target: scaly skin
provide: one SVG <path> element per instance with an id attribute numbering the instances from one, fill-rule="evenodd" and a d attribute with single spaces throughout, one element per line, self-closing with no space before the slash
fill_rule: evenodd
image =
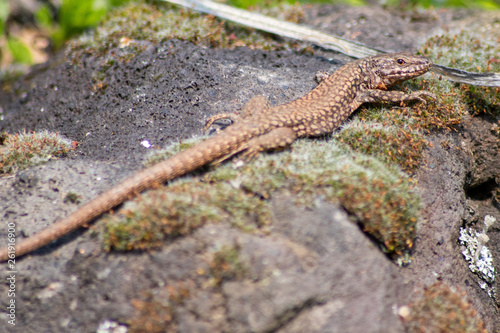
<path id="1" fill-rule="evenodd" d="M 263 97 L 258 96 L 250 100 L 234 123 L 219 134 L 164 161 L 137 173 L 81 207 L 75 212 L 34 236 L 22 241 L 13 248 L 5 248 L 0 251 L 0 261 L 17 258 L 43 246 L 76 229 L 89 223 L 97 217 L 123 202 L 133 195 L 192 171 L 206 164 L 220 161 L 240 152 L 249 159 L 262 151 L 289 146 L 297 138 L 307 136 L 316 136 L 330 133 L 341 124 L 363 103 L 384 101 L 397 102 L 417 100 L 425 103 L 424 96 L 435 99 L 434 95 L 425 91 L 414 92 L 409 95 L 399 91 L 385 91 L 390 85 L 422 75 L 429 70 L 431 63 L 427 58 L 412 55 L 408 53 L 397 53 L 380 55 L 357 60 L 345 65 L 331 75 L 323 79 L 316 88 L 301 98 L 282 105 L 270 108 Z M 209 119 L 207 126 L 211 125 L 214 120 L 234 117 L 223 114 Z"/>

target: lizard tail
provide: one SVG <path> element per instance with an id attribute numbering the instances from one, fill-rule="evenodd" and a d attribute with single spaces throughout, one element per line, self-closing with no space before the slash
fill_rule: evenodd
<path id="1" fill-rule="evenodd" d="M 166 160 L 156 164 L 133 175 L 78 209 L 78 210 L 35 235 L 22 241 L 18 244 L 6 247 L 0 250 L 0 262 L 20 257 L 45 245 L 72 231 L 89 223 L 97 217 L 127 200 L 133 195 L 190 172 L 213 161 L 219 160 L 226 156 L 234 154 L 244 149 L 244 144 L 251 135 L 245 131 L 228 134 L 224 132 L 206 140 L 173 156 Z"/>

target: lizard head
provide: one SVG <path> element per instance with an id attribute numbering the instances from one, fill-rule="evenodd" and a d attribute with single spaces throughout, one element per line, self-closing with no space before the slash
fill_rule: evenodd
<path id="1" fill-rule="evenodd" d="M 433 63 L 427 58 L 422 56 L 418 56 L 405 52 L 401 53 L 383 54 L 372 57 L 371 68 L 376 77 L 376 84 L 384 86 L 389 86 L 421 75 L 427 72 Z"/>

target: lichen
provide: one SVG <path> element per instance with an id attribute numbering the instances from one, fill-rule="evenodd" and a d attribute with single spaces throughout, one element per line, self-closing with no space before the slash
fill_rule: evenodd
<path id="1" fill-rule="evenodd" d="M 496 291 L 494 287 L 495 275 L 495 270 L 492 255 L 489 249 L 486 245 L 489 239 L 487 235 L 488 228 L 497 220 L 495 218 L 487 214 L 484 219 L 484 227 L 481 233 L 470 228 L 460 228 L 460 232 L 459 241 L 462 249 L 462 253 L 469 266 L 469 269 L 479 277 L 481 281 L 479 283 L 480 287 L 488 292 L 488 295 L 493 298 L 496 296 Z"/>
<path id="2" fill-rule="evenodd" d="M 463 247 L 462 253 L 465 259 L 469 264 L 469 268 L 473 273 L 477 273 L 481 278 L 489 284 L 493 283 L 495 279 L 495 269 L 494 269 L 492 256 L 487 246 L 483 246 L 479 249 L 479 242 L 478 237 L 482 234 L 470 228 L 460 228 L 460 235 L 459 239 L 460 243 Z M 476 252 L 478 249 L 480 254 L 478 256 Z M 478 260 L 474 260 L 477 256 Z"/>

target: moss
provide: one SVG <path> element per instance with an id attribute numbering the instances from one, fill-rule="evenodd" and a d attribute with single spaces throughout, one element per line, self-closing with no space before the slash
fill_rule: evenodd
<path id="1" fill-rule="evenodd" d="M 500 50 L 500 45 L 497 41 L 500 37 L 500 31 L 497 26 L 485 22 L 480 29 L 463 30 L 455 34 L 448 33 L 431 37 L 422 47 L 419 52 L 429 57 L 437 64 L 472 72 L 500 72 L 500 61 L 498 57 Z M 500 117 L 500 88 L 494 87 L 482 87 L 448 82 L 435 75 L 433 79 L 429 80 L 429 88 L 443 96 L 445 104 L 452 106 L 457 110 L 461 109 L 473 115 L 489 114 L 495 117 Z"/>
<path id="2" fill-rule="evenodd" d="M 389 109 L 384 105 L 373 107 L 361 106 L 359 113 L 359 119 L 365 122 L 370 121 L 379 123 L 386 127 L 395 126 L 409 129 L 407 132 L 420 133 L 430 133 L 431 130 L 448 130 L 452 129 L 463 120 L 467 113 L 466 108 L 456 100 L 456 92 L 450 88 L 441 90 L 434 85 L 434 80 L 429 80 L 421 78 L 417 78 L 411 82 L 404 82 L 398 90 L 407 91 L 413 91 L 426 90 L 434 93 L 437 97 L 435 101 L 428 102 L 427 105 L 420 103 L 414 103 L 409 106 L 403 105 Z"/>
<path id="3" fill-rule="evenodd" d="M 118 250 L 143 249 L 160 246 L 164 241 L 188 234 L 208 220 L 218 220 L 217 211 L 209 205 L 208 189 L 206 184 L 197 184 L 196 193 L 189 193 L 186 183 L 169 187 L 169 192 L 155 190 L 148 192 L 145 196 L 141 196 L 127 205 L 119 214 L 110 216 L 105 228 L 105 246 L 108 250 L 112 248 Z"/>
<path id="4" fill-rule="evenodd" d="M 180 141 L 176 144 L 172 144 L 162 149 L 154 150 L 149 154 L 144 163 L 144 167 L 149 167 L 174 155 L 195 145 L 207 137 L 201 136 L 203 137 L 192 138 Z"/>
<path id="5" fill-rule="evenodd" d="M 80 202 L 81 196 L 73 192 L 68 192 L 64 199 L 64 203 L 69 202 L 77 204 L 81 203 Z"/>
<path id="6" fill-rule="evenodd" d="M 167 285 L 165 290 L 158 290 L 154 292 L 150 290 L 145 291 L 143 299 L 133 299 L 131 302 L 135 310 L 134 316 L 126 323 L 129 325 L 129 332 L 174 332 L 178 331 L 178 325 L 176 309 L 191 297 L 195 286 L 192 281 L 181 281 Z"/>
<path id="7" fill-rule="evenodd" d="M 222 249 L 215 253 L 212 260 L 210 264 L 210 270 L 213 277 L 214 281 L 213 281 L 216 286 L 220 286 L 223 281 L 232 280 L 239 280 L 243 278 L 246 274 L 247 270 L 244 264 L 239 257 L 240 249 L 238 246 L 224 246 Z"/>
<path id="8" fill-rule="evenodd" d="M 58 134 L 50 133 L 46 130 L 41 132 L 14 134 L 2 133 L 0 141 L 0 175 L 5 174 L 14 173 L 27 167 L 44 163 L 54 157 L 62 155 L 73 149 L 73 142 L 63 138 Z"/>
<path id="9" fill-rule="evenodd" d="M 146 48 L 147 42 L 157 44 L 170 39 L 179 39 L 189 41 L 195 44 L 209 47 L 232 48 L 240 46 L 246 46 L 263 49 L 282 49 L 288 47 L 301 48 L 300 43 L 278 41 L 268 34 L 257 32 L 253 29 L 242 27 L 238 25 L 221 21 L 212 15 L 205 15 L 165 3 L 156 3 L 156 7 L 144 1 L 132 2 L 109 13 L 100 25 L 93 31 L 68 43 L 67 56 L 75 63 L 79 63 L 84 53 L 91 54 L 104 59 L 100 71 L 104 72 L 113 66 L 116 61 L 127 62 L 140 53 Z M 276 16 L 282 15 L 286 19 L 297 21 L 303 16 L 300 5 L 284 6 L 281 10 L 267 11 Z"/>
<path id="10" fill-rule="evenodd" d="M 248 231 L 255 229 L 255 224 L 260 225 L 266 223 L 269 219 L 268 204 L 256 197 L 241 191 L 233 189 L 230 183 L 222 182 L 211 185 L 206 183 L 199 179 L 188 177 L 165 189 L 152 190 L 128 204 L 118 214 L 107 217 L 104 236 L 106 250 L 114 249 L 123 251 L 134 249 L 138 250 L 158 247 L 166 241 L 188 234 L 208 221 L 217 222 L 228 220 L 234 225 Z M 252 219 L 256 223 L 249 223 Z"/>
<path id="11" fill-rule="evenodd" d="M 472 307 L 464 298 L 464 293 L 460 294 L 443 283 L 438 282 L 425 290 L 424 295 L 410 306 L 410 314 L 405 321 L 409 333 L 421 333 L 430 332 L 435 333 L 456 332 L 464 333 L 468 332 L 487 333 L 484 325 L 477 313 Z"/>
<path id="12" fill-rule="evenodd" d="M 246 231 L 267 233 L 267 227 L 271 222 L 270 201 L 275 191 L 286 190 L 295 194 L 297 204 L 311 206 L 319 199 L 341 204 L 357 218 L 363 230 L 370 234 L 390 255 L 400 255 L 412 246 L 419 207 L 419 201 L 411 180 L 395 166 L 388 166 L 372 157 L 352 152 L 347 146 L 331 141 L 302 140 L 293 144 L 293 152 L 264 154 L 236 170 L 231 163 L 224 163 L 200 178 L 186 177 L 174 181 L 167 187 L 150 191 L 130 202 L 117 214 L 108 217 L 103 225 L 105 229 L 105 248 L 119 250 L 142 249 L 160 246 L 164 242 L 189 233 L 206 222 L 227 222 Z"/>
<path id="13" fill-rule="evenodd" d="M 419 132 L 394 126 L 390 127 L 385 127 L 378 123 L 352 121 L 345 126 L 337 135 L 341 142 L 345 142 L 355 150 L 370 155 L 375 156 L 386 163 L 396 163 L 404 170 L 410 172 L 415 170 L 418 166 L 423 155 L 424 150 L 429 144 Z"/>
<path id="14" fill-rule="evenodd" d="M 145 301 L 137 299 L 133 299 L 132 304 L 136 311 L 134 318 L 129 321 L 129 332 L 164 332 L 168 329 L 173 329 L 175 324 L 175 315 L 171 305 L 167 303 L 154 300 L 149 300 Z"/>

